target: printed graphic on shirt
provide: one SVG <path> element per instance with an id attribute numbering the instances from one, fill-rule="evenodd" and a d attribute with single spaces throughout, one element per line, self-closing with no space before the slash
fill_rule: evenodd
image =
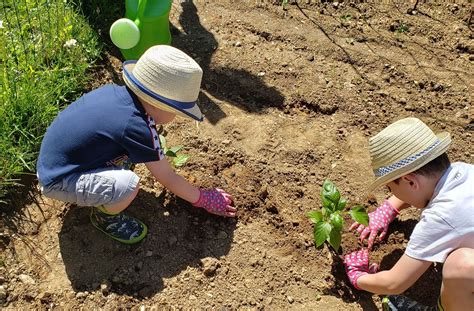
<path id="1" fill-rule="evenodd" d="M 125 155 L 122 155 L 106 162 L 106 166 L 108 167 L 113 166 L 125 166 L 126 162 L 128 162 L 127 160 L 129 159 L 128 155 L 124 154 Z"/>
<path id="2" fill-rule="evenodd" d="M 164 158 L 164 154 L 159 141 L 159 136 L 156 130 L 156 124 L 154 120 L 151 116 L 147 115 L 147 124 L 151 132 L 151 134 L 153 138 L 153 148 L 158 152 L 159 160 L 161 160 Z"/>

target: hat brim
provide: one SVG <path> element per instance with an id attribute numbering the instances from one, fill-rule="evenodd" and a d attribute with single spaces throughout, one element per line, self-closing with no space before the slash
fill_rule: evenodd
<path id="1" fill-rule="evenodd" d="M 133 73 L 133 69 L 137 61 L 127 61 L 123 63 L 123 78 L 125 83 L 135 94 L 143 99 L 148 103 L 160 109 L 177 114 L 186 118 L 199 121 L 203 121 L 204 117 L 199 108 L 196 101 L 192 102 L 181 102 L 171 99 L 165 97 L 152 91 L 137 80 Z"/>
<path id="2" fill-rule="evenodd" d="M 376 179 L 369 187 L 369 192 L 373 192 L 375 189 L 401 177 L 417 170 L 436 158 L 446 152 L 449 147 L 451 143 L 451 139 L 450 134 L 446 132 L 441 133 L 436 135 L 440 141 L 440 142 L 432 151 L 399 169 L 393 171 Z"/>

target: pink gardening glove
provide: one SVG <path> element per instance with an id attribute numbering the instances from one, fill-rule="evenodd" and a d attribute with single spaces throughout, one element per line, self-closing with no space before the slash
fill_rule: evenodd
<path id="1" fill-rule="evenodd" d="M 369 224 L 368 228 L 363 225 L 356 222 L 350 227 L 350 230 L 357 228 L 357 232 L 361 233 L 360 238 L 361 242 L 366 239 L 369 234 L 368 243 L 368 249 L 371 250 L 375 239 L 379 231 L 381 232 L 378 239 L 383 239 L 387 233 L 389 224 L 394 220 L 399 213 L 400 212 L 390 204 L 388 200 L 384 200 L 381 206 L 378 207 L 375 211 L 368 214 L 369 218 Z"/>
<path id="2" fill-rule="evenodd" d="M 226 193 L 224 190 L 217 188 L 213 189 L 200 189 L 200 196 L 197 202 L 191 204 L 196 207 L 204 208 L 208 212 L 216 215 L 230 217 L 235 217 L 236 212 L 236 208 L 232 206 L 233 200 L 230 194 Z"/>
<path id="3" fill-rule="evenodd" d="M 345 269 L 349 279 L 352 285 L 357 289 L 362 290 L 358 287 L 357 282 L 358 278 L 363 275 L 375 273 L 378 271 L 379 265 L 375 263 L 369 267 L 368 249 L 361 249 L 363 250 L 353 252 L 349 254 L 345 255 L 344 262 Z"/>

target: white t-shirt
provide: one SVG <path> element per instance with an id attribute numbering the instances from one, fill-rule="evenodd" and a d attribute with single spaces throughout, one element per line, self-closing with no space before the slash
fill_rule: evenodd
<path id="1" fill-rule="evenodd" d="M 434 191 L 433 196 L 421 215 L 420 221 L 415 227 L 408 244 L 405 254 L 416 259 L 427 261 L 444 263 L 450 252 L 461 247 L 474 248 L 474 165 L 460 162 L 452 163 L 438 183 Z"/>

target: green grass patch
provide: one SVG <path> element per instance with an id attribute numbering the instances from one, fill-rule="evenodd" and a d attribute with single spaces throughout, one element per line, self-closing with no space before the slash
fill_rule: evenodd
<path id="1" fill-rule="evenodd" d="M 79 13 L 77 7 L 64 0 L 3 0 L 0 6 L 0 86 L 0 202 L 12 188 L 22 174 L 34 173 L 36 161 L 42 138 L 47 127 L 62 108 L 81 94 L 87 82 L 86 72 L 100 55 L 101 47 L 96 33 Z"/>

